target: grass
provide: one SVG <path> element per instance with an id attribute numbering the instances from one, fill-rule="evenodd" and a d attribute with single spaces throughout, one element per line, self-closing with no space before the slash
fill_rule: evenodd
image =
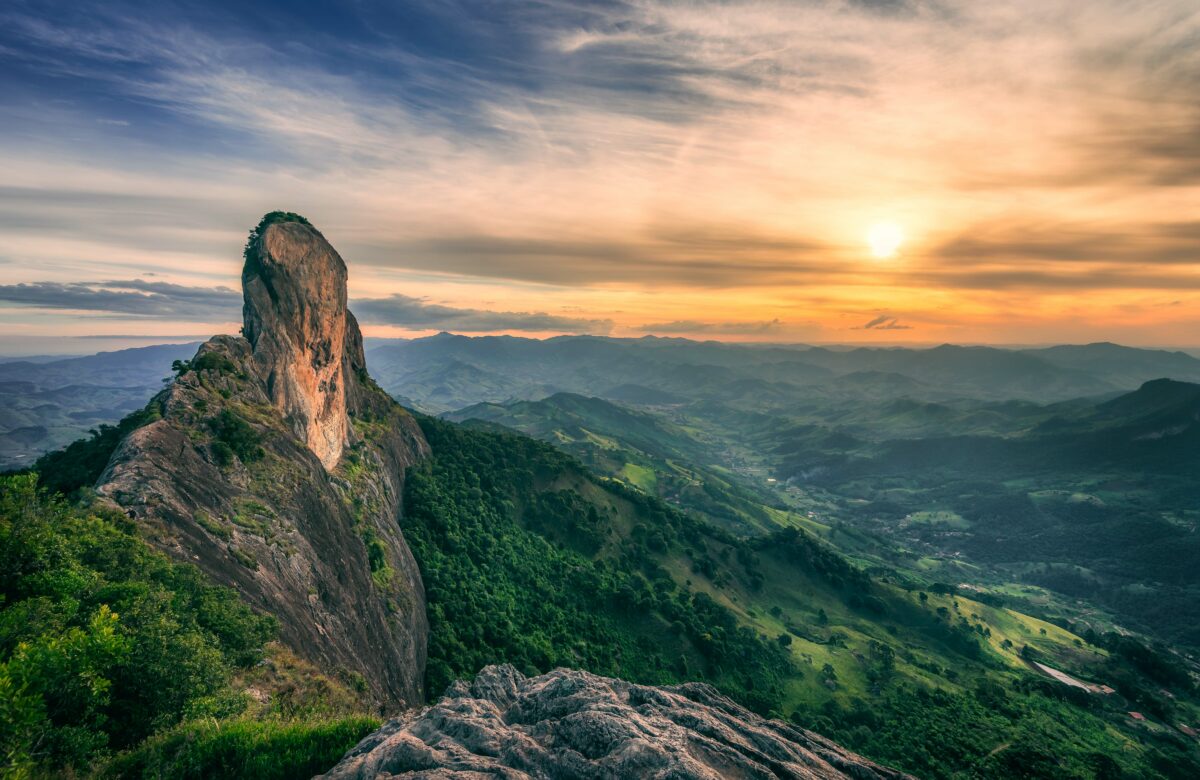
<path id="1" fill-rule="evenodd" d="M 620 473 L 621 478 L 653 496 L 657 486 L 657 476 L 652 468 L 632 463 L 626 463 Z"/>
<path id="2" fill-rule="evenodd" d="M 117 756 L 98 775 L 103 778 L 171 778 L 175 780 L 234 780 L 242 778 L 261 780 L 289 780 L 308 777 L 327 771 L 353 746 L 379 726 L 379 719 L 361 715 L 314 722 L 293 722 L 241 719 L 218 721 L 208 719 L 184 724 L 147 741 L 135 751 Z"/>
<path id="3" fill-rule="evenodd" d="M 960 515 L 955 512 L 946 510 L 916 511 L 907 516 L 908 523 L 934 525 L 962 529 L 969 528 L 970 524 Z"/>

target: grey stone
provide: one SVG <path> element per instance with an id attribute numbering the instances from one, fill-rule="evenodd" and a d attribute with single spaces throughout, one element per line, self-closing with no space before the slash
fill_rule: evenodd
<path id="1" fill-rule="evenodd" d="M 508 778 L 526 780 L 550 780 L 647 778 L 657 780 L 713 780 L 720 778 L 807 780 L 811 779 L 898 780 L 909 776 L 849 752 L 817 734 L 777 720 L 764 720 L 702 683 L 660 687 L 641 686 L 580 671 L 561 669 L 528 679 L 507 665 L 485 667 L 472 682 L 456 681 L 437 704 L 393 718 L 354 748 L 322 778 L 329 780 L 435 780 L 443 778 Z"/>
<path id="2" fill-rule="evenodd" d="M 150 403 L 161 418 L 132 432 L 119 446 L 97 484 L 97 492 L 143 524 L 147 539 L 170 555 L 198 566 L 216 582 L 237 590 L 249 604 L 279 619 L 281 639 L 294 651 L 330 671 L 343 670 L 361 675 L 375 704 L 389 709 L 421 703 L 428 627 L 422 578 L 398 525 L 405 469 L 430 451 L 416 421 L 367 377 L 360 330 L 346 306 L 346 265 L 316 229 L 300 223 L 282 223 L 264 229 L 243 273 L 245 337 L 217 336 L 200 347 L 192 366 Z M 220 414 L 228 411 L 252 429 L 256 449 L 245 457 L 230 457 L 216 435 Z"/>

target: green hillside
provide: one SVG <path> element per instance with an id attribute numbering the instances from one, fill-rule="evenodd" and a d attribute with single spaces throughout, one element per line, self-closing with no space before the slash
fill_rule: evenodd
<path id="1" fill-rule="evenodd" d="M 561 392 L 540 401 L 520 401 L 503 404 L 478 404 L 444 415 L 448 419 L 474 425 L 483 422 L 516 430 L 547 442 L 572 455 L 597 474 L 618 479 L 736 533 L 771 531 L 778 523 L 770 508 L 781 506 L 769 491 L 734 478 L 714 457 L 713 450 L 720 446 L 718 439 L 703 428 L 673 422 L 661 416 L 613 404 L 605 400 Z"/>
<path id="2" fill-rule="evenodd" d="M 1092 644 L 1060 627 L 1005 608 L 993 593 L 970 598 L 946 585 L 925 585 L 900 571 L 868 575 L 811 534 L 791 528 L 742 539 L 692 518 L 620 482 L 592 477 L 577 461 L 546 445 L 510 434 L 475 430 L 426 417 L 420 421 L 435 455 L 410 475 L 404 529 L 425 576 L 431 624 L 429 691 L 483 663 L 510 661 L 532 672 L 566 664 L 646 682 L 704 679 L 757 710 L 794 719 L 879 759 L 929 777 L 1096 776 L 1112 769 L 1140 777 L 1185 777 L 1200 769 L 1191 741 L 1173 729 L 1129 719 L 1128 709 L 1155 706 L 1155 722 L 1193 722 L 1196 716 L 1191 679 L 1171 659 L 1135 642 L 1126 648 L 1098 636 Z M 1116 693 L 1093 693 L 1057 681 L 1030 665 L 1035 660 L 1091 683 L 1113 685 Z M 1169 684 L 1171 698 L 1156 692 Z"/>

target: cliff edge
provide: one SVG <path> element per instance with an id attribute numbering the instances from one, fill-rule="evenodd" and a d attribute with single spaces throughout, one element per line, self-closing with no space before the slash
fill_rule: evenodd
<path id="1" fill-rule="evenodd" d="M 179 366 L 177 378 L 150 404 L 147 424 L 131 432 L 115 451 L 95 489 L 144 525 L 149 540 L 175 557 L 194 563 L 218 583 L 235 588 L 249 603 L 279 619 L 281 639 L 303 657 L 363 683 L 381 708 L 420 704 L 428 632 L 420 573 L 398 525 L 405 469 L 428 453 L 428 445 L 414 419 L 373 382 L 366 372 L 361 333 L 347 306 L 346 265 L 320 232 L 300 216 L 278 212 L 267 215 L 249 237 L 243 273 L 244 337 L 218 336 L 201 345 L 194 359 Z"/>
<path id="2" fill-rule="evenodd" d="M 485 667 L 473 681 L 452 684 L 439 704 L 386 722 L 378 731 L 363 740 L 323 777 L 327 780 L 439 779 L 501 777 L 513 780 L 551 780 L 585 778 L 653 778 L 677 780 L 718 780 L 725 778 L 775 780 L 913 780 L 906 774 L 883 767 L 844 749 L 818 735 L 783 722 L 760 718 L 702 683 L 660 687 L 643 686 L 578 671 L 561 669 L 528 679 L 508 665 Z"/>

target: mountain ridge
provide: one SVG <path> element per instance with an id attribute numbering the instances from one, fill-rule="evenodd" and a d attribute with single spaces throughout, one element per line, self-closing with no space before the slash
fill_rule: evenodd
<path id="1" fill-rule="evenodd" d="M 96 492 L 141 524 L 155 545 L 177 558 L 194 562 L 217 583 L 236 588 L 250 604 L 279 618 L 281 639 L 302 656 L 329 668 L 357 674 L 378 704 L 392 706 L 421 702 L 427 626 L 421 577 L 397 523 L 406 468 L 428 454 L 428 445 L 412 417 L 381 391 L 367 375 L 358 326 L 346 308 L 346 265 L 315 228 L 295 215 L 271 214 L 250 235 L 244 281 L 246 337 L 217 336 L 201 345 L 192 360 L 179 363 L 175 379 L 150 403 L 142 424 L 123 437 L 96 483 Z"/>

